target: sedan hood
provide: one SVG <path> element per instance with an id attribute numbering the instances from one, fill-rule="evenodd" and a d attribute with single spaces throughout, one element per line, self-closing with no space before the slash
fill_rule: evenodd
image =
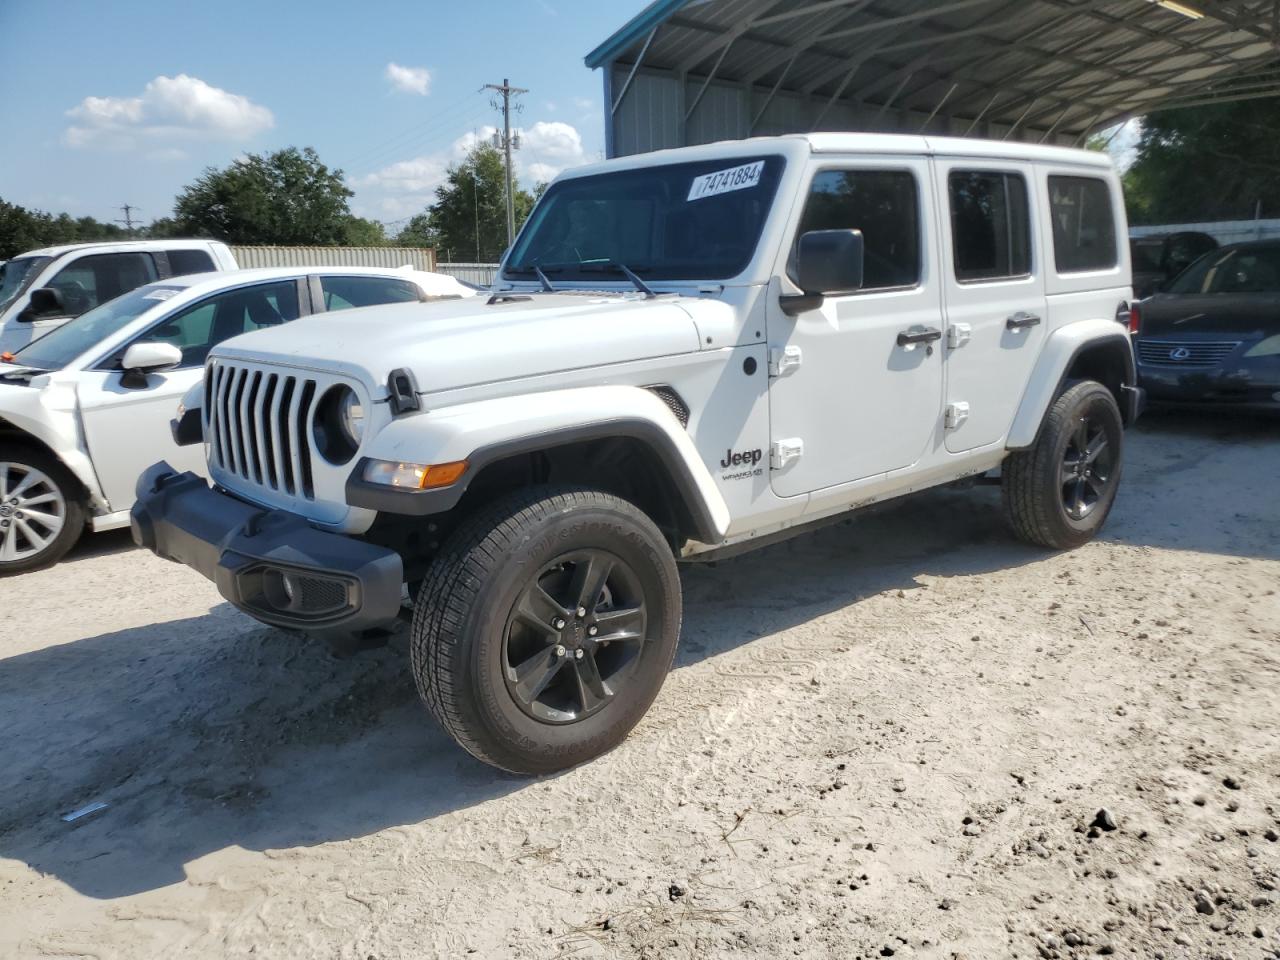
<path id="1" fill-rule="evenodd" d="M 423 393 L 698 351 L 699 337 L 694 322 L 677 297 L 645 299 L 638 295 L 585 293 L 519 295 L 490 305 L 481 297 L 422 304 L 398 304 L 320 314 L 230 339 L 212 351 L 212 356 L 335 371 L 375 386 L 383 397 L 389 372 L 399 368 L 411 369 Z"/>
<path id="2" fill-rule="evenodd" d="M 1142 319 L 1141 336 L 1199 338 L 1226 335 L 1241 339 L 1269 336 L 1280 333 L 1280 294 L 1237 294 L 1224 293 L 1187 295 L 1158 294 L 1142 302 L 1140 306 Z"/>

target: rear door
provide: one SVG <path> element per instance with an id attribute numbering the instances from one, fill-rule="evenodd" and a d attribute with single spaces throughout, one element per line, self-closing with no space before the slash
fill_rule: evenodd
<path id="1" fill-rule="evenodd" d="M 937 188 L 945 221 L 942 234 L 945 313 L 946 449 L 955 454 L 1001 441 L 1009 429 L 1027 381 L 1046 336 L 1046 299 L 1043 261 L 1034 224 L 1035 184 L 1032 165 L 1001 161 L 943 158 L 934 161 Z"/>
<path id="2" fill-rule="evenodd" d="M 828 162 L 814 170 L 802 212 L 788 244 L 793 252 L 798 237 L 809 230 L 856 229 L 863 233 L 866 248 L 863 289 L 854 294 L 827 297 L 818 308 L 787 317 L 773 297 L 769 307 L 768 336 L 771 356 L 786 358 L 784 352 L 791 347 L 793 362 L 769 381 L 772 441 L 803 443 L 802 456 L 771 472 L 771 483 L 778 496 L 793 496 L 911 466 L 926 453 L 937 434 L 942 391 L 940 282 L 928 239 L 936 235 L 935 207 L 928 159 L 923 157 L 865 158 Z"/>

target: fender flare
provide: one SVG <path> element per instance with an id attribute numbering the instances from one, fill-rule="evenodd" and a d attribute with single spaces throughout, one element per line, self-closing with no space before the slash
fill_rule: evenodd
<path id="1" fill-rule="evenodd" d="M 1025 449 L 1034 444 L 1046 412 L 1062 391 L 1069 370 L 1082 353 L 1103 344 L 1113 344 L 1124 356 L 1124 390 L 1133 391 L 1136 386 L 1136 365 L 1129 333 L 1112 318 L 1097 318 L 1068 324 L 1053 331 L 1042 348 L 1015 416 L 1005 445 L 1010 450 Z M 1125 412 L 1126 423 L 1131 421 L 1134 414 Z"/>
<path id="2" fill-rule="evenodd" d="M 677 491 L 696 540 L 718 544 L 729 527 L 729 510 L 691 438 L 663 401 L 646 389 L 630 386 L 599 386 L 506 397 L 458 405 L 398 418 L 380 432 L 359 458 L 345 485 L 349 505 L 398 515 L 425 516 L 446 512 L 458 504 L 474 477 L 490 464 L 515 456 L 593 440 L 632 439 L 644 444 Z M 363 479 L 366 464 L 372 459 L 427 464 L 467 461 L 465 473 L 451 486 L 422 490 L 395 488 Z"/>

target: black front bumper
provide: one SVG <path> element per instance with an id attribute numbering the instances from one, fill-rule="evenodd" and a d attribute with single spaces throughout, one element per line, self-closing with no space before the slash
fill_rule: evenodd
<path id="1" fill-rule="evenodd" d="M 187 564 L 215 583 L 221 595 L 238 608 L 265 623 L 317 633 L 353 633 L 390 624 L 397 618 L 401 604 L 403 575 L 401 558 L 394 552 L 347 536 L 319 530 L 297 514 L 262 509 L 210 488 L 205 480 L 190 472 L 178 474 L 164 461 L 149 468 L 140 478 L 130 520 L 134 542 L 166 559 Z"/>

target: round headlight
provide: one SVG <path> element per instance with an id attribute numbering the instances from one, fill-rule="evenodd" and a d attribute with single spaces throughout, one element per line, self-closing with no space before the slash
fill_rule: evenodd
<path id="1" fill-rule="evenodd" d="M 346 387 L 339 403 L 339 413 L 341 425 L 348 438 L 354 446 L 358 447 L 362 439 L 364 427 L 364 415 L 361 401 L 355 392 Z"/>
<path id="2" fill-rule="evenodd" d="M 316 449 L 329 463 L 340 466 L 350 461 L 358 450 L 364 433 L 364 414 L 362 401 L 355 391 L 344 385 L 336 385 L 326 391 L 316 406 L 313 420 Z"/>

